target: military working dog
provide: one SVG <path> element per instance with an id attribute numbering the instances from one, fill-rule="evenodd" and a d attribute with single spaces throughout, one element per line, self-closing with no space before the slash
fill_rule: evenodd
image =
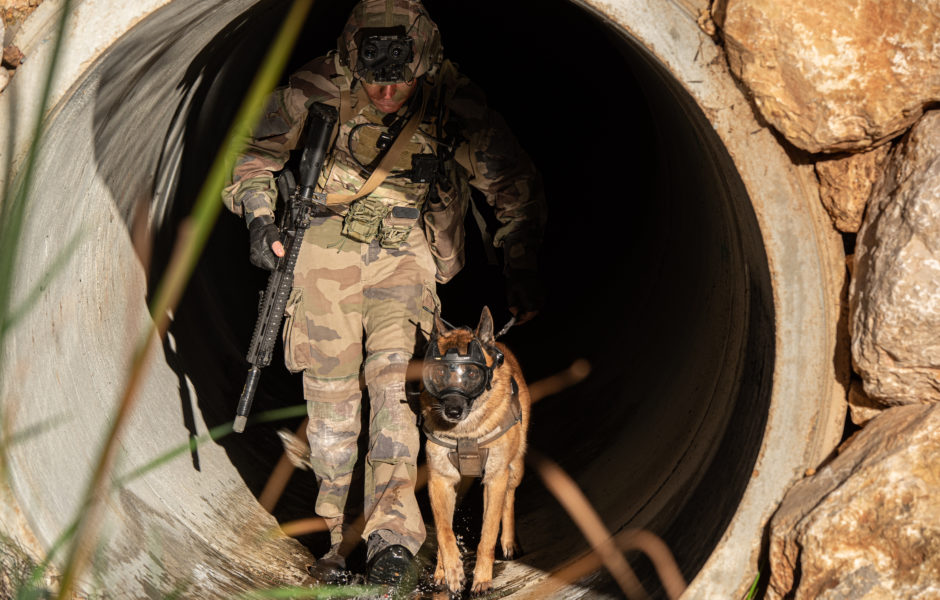
<path id="1" fill-rule="evenodd" d="M 517 553 L 514 511 L 515 490 L 522 479 L 531 401 L 518 361 L 503 344 L 495 341 L 492 315 L 484 306 L 477 329 L 449 328 L 436 312 L 423 368 L 424 389 L 421 395 L 422 428 L 427 437 L 425 448 L 429 473 L 428 490 L 436 528 L 438 548 L 435 582 L 458 594 L 465 584 L 463 565 L 452 525 L 456 498 L 456 487 L 462 476 L 482 477 L 484 488 L 484 514 L 471 591 L 476 594 L 491 589 L 495 544 L 501 526 L 500 547 L 507 560 Z"/>

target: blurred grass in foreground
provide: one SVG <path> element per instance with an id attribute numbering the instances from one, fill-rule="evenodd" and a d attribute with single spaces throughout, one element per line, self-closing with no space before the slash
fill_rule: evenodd
<path id="1" fill-rule="evenodd" d="M 104 502 L 112 490 L 112 470 L 122 429 L 135 405 L 137 389 L 142 378 L 154 336 L 163 337 L 169 324 L 169 315 L 182 295 L 217 218 L 221 205 L 220 194 L 234 164 L 262 110 L 265 98 L 279 81 L 314 0 L 295 0 L 246 94 L 237 115 L 205 180 L 191 214 L 180 226 L 177 243 L 166 272 L 155 293 L 150 308 L 153 324 L 138 342 L 122 393 L 110 422 L 112 427 L 103 441 L 83 502 L 72 525 L 67 529 L 39 563 L 19 552 L 11 539 L 0 539 L 0 569 L 4 569 L 4 577 L 0 579 L 0 596 L 19 599 L 56 597 L 63 600 L 74 598 L 79 581 L 85 575 L 91 557 L 99 543 L 98 527 L 103 516 Z M 67 241 L 37 283 L 17 306 L 13 306 L 13 289 L 26 219 L 31 186 L 39 175 L 36 170 L 53 83 L 73 5 L 72 0 L 62 0 L 54 34 L 53 47 L 40 98 L 40 109 L 30 137 L 31 141 L 21 164 L 13 165 L 12 132 L 6 168 L 7 176 L 0 198 L 0 349 L 2 353 L 9 333 L 40 297 L 47 284 L 61 271 L 76 251 L 80 236 Z M 8 448 L 19 441 L 46 432 L 54 423 L 17 432 L 9 409 L 12 398 L 3 398 L 0 407 L 0 464 L 6 485 Z M 155 459 L 114 482 L 120 484 L 158 467 L 189 448 L 188 444 Z M 66 554 L 55 593 L 47 590 L 53 558 L 64 550 Z M 250 597 L 301 597 L 300 590 L 259 590 Z M 216 429 L 193 444 L 216 439 L 231 431 L 231 424 Z M 301 594 L 305 597 L 322 597 L 322 592 Z M 289 411 L 281 415 L 267 415 L 268 418 L 285 418 Z M 170 597 L 176 597 L 184 592 L 176 591 Z"/>

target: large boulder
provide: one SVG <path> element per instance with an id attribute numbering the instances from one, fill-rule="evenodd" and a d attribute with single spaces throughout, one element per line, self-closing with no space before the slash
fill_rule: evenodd
<path id="1" fill-rule="evenodd" d="M 940 477 L 940 405 L 893 407 L 875 418 L 846 443 L 836 459 L 812 476 L 792 486 L 772 520 L 769 553 L 771 575 L 766 600 L 785 598 L 796 600 L 895 600 L 924 600 L 940 598 Z"/>
<path id="2" fill-rule="evenodd" d="M 722 32 L 731 69 L 753 95 L 760 114 L 793 144 L 811 153 L 864 149 L 899 135 L 918 119 L 925 105 L 940 98 L 940 0 L 830 0 L 810 2 L 803 0 L 717 0 L 713 15 Z"/>
<path id="3" fill-rule="evenodd" d="M 856 244 L 853 275 L 849 293 L 850 329 L 854 367 L 864 381 L 865 392 L 871 399 L 884 405 L 940 401 L 940 111 L 930 111 L 914 126 L 889 156 L 882 177 L 873 190 Z"/>

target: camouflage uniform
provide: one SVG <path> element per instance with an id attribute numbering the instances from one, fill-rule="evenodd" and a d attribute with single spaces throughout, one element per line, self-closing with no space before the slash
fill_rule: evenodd
<path id="1" fill-rule="evenodd" d="M 303 239 L 284 331 L 285 362 L 292 372 L 303 371 L 303 391 L 308 404 L 310 453 L 320 485 L 315 511 L 329 522 L 334 545 L 339 542 L 353 466 L 357 459 L 361 396 L 358 373 L 363 369 L 371 406 L 365 493 L 366 524 L 363 538 L 376 530 L 390 544 L 401 544 L 416 554 L 426 534 L 414 494 L 419 438 L 415 415 L 405 402 L 405 369 L 414 349 L 418 326 L 430 331 L 431 310 L 437 302 L 434 258 L 419 219 L 395 217 L 391 209 L 404 206 L 410 216 L 424 210 L 429 184 L 389 176 L 374 192 L 350 205 L 333 206 L 334 214 L 315 220 Z M 360 165 L 370 165 L 380 152 L 375 143 L 393 120 L 426 103 L 423 121 L 395 163 L 394 170 L 410 170 L 412 153 L 438 153 L 437 133 L 446 130 L 455 147 L 445 165 L 449 187 L 466 200 L 469 184 L 482 191 L 500 223 L 493 244 L 504 249 L 507 269 L 536 269 L 535 254 L 544 221 L 544 200 L 537 172 L 500 117 L 486 106 L 483 95 L 447 61 L 435 61 L 412 97 L 396 115 L 385 115 L 373 106 L 339 52 L 333 52 L 309 62 L 272 95 L 247 151 L 240 156 L 223 198 L 228 208 L 248 220 L 273 214 L 276 195 L 273 174 L 281 169 L 299 142 L 310 105 L 317 101 L 337 107 L 341 116 L 334 148 L 321 172 L 320 189 L 329 194 L 355 194 L 367 178 Z M 344 234 L 344 219 L 364 206 L 382 215 L 380 237 L 360 242 Z M 413 2 L 392 0 L 412 8 Z"/>

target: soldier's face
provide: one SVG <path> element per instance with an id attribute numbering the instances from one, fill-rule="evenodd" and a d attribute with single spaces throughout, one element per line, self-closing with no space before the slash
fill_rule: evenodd
<path id="1" fill-rule="evenodd" d="M 383 113 L 392 113 L 397 112 L 410 97 L 415 89 L 415 81 L 385 85 L 362 83 L 363 87 L 374 106 Z"/>

